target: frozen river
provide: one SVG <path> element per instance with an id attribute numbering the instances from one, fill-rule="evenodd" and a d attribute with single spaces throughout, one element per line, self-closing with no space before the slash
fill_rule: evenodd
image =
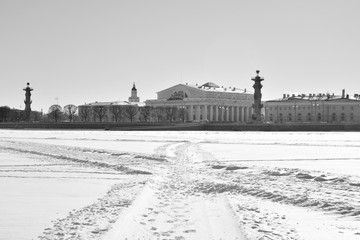
<path id="1" fill-rule="evenodd" d="M 178 239 L 257 239 L 264 237 L 271 239 L 315 239 L 358 239 L 360 235 L 360 153 L 360 134 L 347 132 L 175 132 L 57 131 L 0 130 L 0 239 L 113 239 L 130 238 L 159 239 L 163 238 Z"/>

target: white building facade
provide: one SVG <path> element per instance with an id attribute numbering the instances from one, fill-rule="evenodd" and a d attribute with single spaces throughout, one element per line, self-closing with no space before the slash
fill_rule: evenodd
<path id="1" fill-rule="evenodd" d="M 351 97 L 343 90 L 342 95 L 337 96 L 333 94 L 302 94 L 294 95 L 284 94 L 282 99 L 266 101 L 265 108 L 266 121 L 277 123 L 287 123 L 285 122 L 294 123 L 360 123 L 360 99 L 358 93 Z"/>
<path id="2" fill-rule="evenodd" d="M 197 85 L 179 84 L 161 91 L 157 93 L 157 100 L 148 100 L 145 102 L 146 106 L 155 107 L 175 107 L 186 110 L 186 120 L 190 122 L 208 121 L 211 122 L 250 122 L 253 111 L 252 107 L 254 100 L 253 95 L 243 90 L 233 87 L 225 88 L 209 82 L 200 86 Z"/>

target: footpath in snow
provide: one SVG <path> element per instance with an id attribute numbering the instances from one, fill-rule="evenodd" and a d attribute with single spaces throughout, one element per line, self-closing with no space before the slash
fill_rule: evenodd
<path id="1" fill-rule="evenodd" d="M 152 178 L 132 205 L 130 206 L 113 226 L 111 231 L 105 235 L 103 239 L 173 239 L 245 239 L 242 232 L 238 221 L 231 208 L 225 195 L 209 196 L 194 191 L 194 185 L 195 181 L 200 180 L 203 176 L 198 174 L 200 171 L 190 163 L 188 151 L 191 145 L 187 143 L 183 144 L 175 144 L 175 147 L 170 145 L 165 150 L 174 150 L 174 152 L 168 152 L 160 153 L 161 155 L 168 154 L 170 163 L 167 168 L 157 172 L 156 176 Z"/>

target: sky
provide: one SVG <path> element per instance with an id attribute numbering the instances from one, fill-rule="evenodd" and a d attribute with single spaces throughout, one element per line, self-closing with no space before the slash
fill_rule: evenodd
<path id="1" fill-rule="evenodd" d="M 233 1 L 191 0 L 143 0 L 116 1 L 68 0 L 55 1 L 43 0 L 0 0 L 0 79 L 1 83 L 0 106 L 8 106 L 12 108 L 24 108 L 25 88 L 28 81 L 32 89 L 32 109 L 47 112 L 50 106 L 57 103 L 62 106 L 69 104 L 77 105 L 97 101 L 112 101 L 127 100 L 135 82 L 140 100 L 156 99 L 157 92 L 180 83 L 199 84 L 213 82 L 221 86 L 229 86 L 252 90 L 252 77 L 256 76 L 255 70 L 260 70 L 260 76 L 264 77 L 263 100 L 281 98 L 283 93 L 331 93 L 340 94 L 343 88 L 351 95 L 360 92 L 359 70 L 360 62 L 360 0 L 354 0 L 240 0 Z"/>

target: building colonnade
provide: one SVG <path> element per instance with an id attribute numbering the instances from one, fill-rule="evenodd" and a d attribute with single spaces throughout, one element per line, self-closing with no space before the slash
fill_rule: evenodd
<path id="1" fill-rule="evenodd" d="M 187 113 L 187 121 L 193 121 L 197 122 L 199 121 L 220 122 L 249 122 L 253 112 L 253 108 L 248 106 L 237 106 L 215 105 L 201 104 L 199 105 L 181 105 L 177 107 L 181 108 L 185 108 Z"/>

